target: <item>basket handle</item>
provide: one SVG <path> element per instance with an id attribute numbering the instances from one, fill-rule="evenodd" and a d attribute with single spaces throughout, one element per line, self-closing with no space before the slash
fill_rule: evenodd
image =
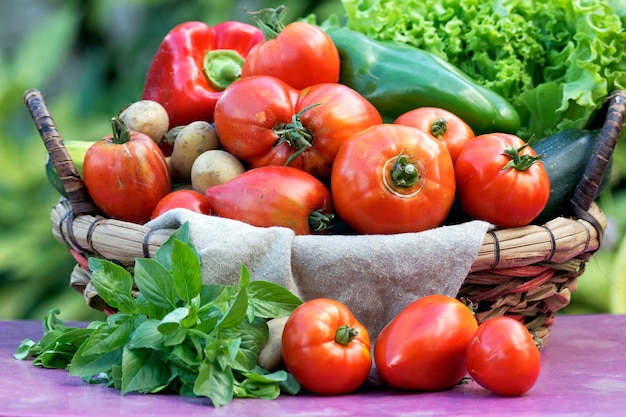
<path id="1" fill-rule="evenodd" d="M 78 173 L 70 155 L 64 145 L 63 140 L 51 116 L 40 92 L 35 89 L 30 89 L 25 92 L 23 98 L 41 137 L 46 147 L 48 153 L 62 182 L 64 188 L 67 194 L 74 215 L 89 215 L 100 214 L 99 210 L 93 202 L 87 191 L 85 184 Z"/>
<path id="2" fill-rule="evenodd" d="M 607 105 L 606 116 L 600 133 L 600 137 L 594 149 L 594 157 L 589 161 L 584 174 L 580 182 L 577 186 L 570 202 L 571 206 L 572 214 L 578 218 L 585 220 L 593 224 L 597 228 L 600 238 L 603 230 L 596 218 L 592 216 L 588 212 L 593 202 L 597 196 L 597 192 L 602 179 L 605 173 L 623 127 L 626 113 L 626 91 L 618 90 L 613 92 L 606 98 L 605 105 Z"/>

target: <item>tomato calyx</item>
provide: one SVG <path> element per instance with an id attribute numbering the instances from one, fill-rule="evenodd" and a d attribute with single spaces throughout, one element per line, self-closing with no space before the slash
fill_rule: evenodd
<path id="1" fill-rule="evenodd" d="M 275 146 L 285 142 L 292 148 L 296 151 L 286 160 L 285 165 L 287 166 L 307 149 L 313 146 L 314 137 L 310 131 L 302 124 L 301 119 L 302 114 L 312 108 L 322 104 L 320 103 L 315 103 L 304 108 L 292 116 L 291 122 L 284 125 L 281 125 L 274 129 L 274 133 L 278 136 L 278 139 Z"/>
<path id="2" fill-rule="evenodd" d="M 131 138 L 131 133 L 126 124 L 122 119 L 117 117 L 113 117 L 110 121 L 112 126 L 112 137 L 111 142 L 115 144 L 123 144 L 129 142 Z"/>
<path id="3" fill-rule="evenodd" d="M 242 73 L 242 68 L 245 60 L 236 50 L 224 49 L 222 50 L 215 50 L 207 51 L 204 58 L 203 71 L 210 85 L 217 91 L 224 91 L 228 86 L 241 77 Z"/>
<path id="4" fill-rule="evenodd" d="M 343 346 L 348 346 L 352 341 L 358 334 L 358 330 L 355 328 L 347 325 L 343 325 L 338 327 L 335 335 L 335 342 Z"/>
<path id="5" fill-rule="evenodd" d="M 275 39 L 278 35 L 285 27 L 283 20 L 283 16 L 287 9 L 283 4 L 275 8 L 264 8 L 255 12 L 247 12 L 252 15 L 252 19 L 256 22 L 259 28 L 262 32 L 266 40 Z M 265 18 L 261 19 L 256 15 L 265 13 Z"/>
<path id="6" fill-rule="evenodd" d="M 511 158 L 509 162 L 503 166 L 501 170 L 505 170 L 509 168 L 513 168 L 519 171 L 524 171 L 530 168 L 534 164 L 543 158 L 543 154 L 536 156 L 531 155 L 527 154 L 521 155 L 521 153 L 528 145 L 527 143 L 519 148 L 510 147 L 504 150 L 503 154 Z"/>
<path id="7" fill-rule="evenodd" d="M 394 194 L 403 197 L 410 197 L 416 195 L 421 189 L 423 184 L 421 172 L 419 165 L 411 156 L 404 154 L 405 148 L 398 155 L 391 158 L 386 161 L 383 167 L 383 182 L 387 189 Z"/>
<path id="8" fill-rule="evenodd" d="M 324 213 L 326 206 L 324 205 L 321 209 L 315 210 L 310 213 L 308 220 L 308 224 L 311 231 L 316 232 L 322 232 L 331 229 L 333 225 L 335 217 L 333 213 Z"/>
<path id="9" fill-rule="evenodd" d="M 447 130 L 447 122 L 445 118 L 441 117 L 437 119 L 431 124 L 431 134 L 435 137 L 441 140 L 443 140 L 443 136 L 444 136 Z"/>

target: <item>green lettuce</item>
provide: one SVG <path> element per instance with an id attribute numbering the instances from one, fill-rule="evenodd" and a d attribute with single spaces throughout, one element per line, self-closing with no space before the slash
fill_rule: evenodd
<path id="1" fill-rule="evenodd" d="M 409 44 L 435 54 L 456 66 L 478 82 L 505 97 L 516 107 L 522 119 L 522 128 L 518 134 L 526 139 L 532 136 L 540 137 L 571 127 L 585 127 L 610 91 L 626 88 L 626 32 L 623 11 L 613 7 L 613 2 L 593 0 L 431 0 L 342 0 L 346 15 L 346 25 L 375 39 Z"/>

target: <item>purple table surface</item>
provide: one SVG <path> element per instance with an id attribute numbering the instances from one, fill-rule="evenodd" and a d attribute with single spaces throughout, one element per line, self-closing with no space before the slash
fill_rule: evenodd
<path id="1" fill-rule="evenodd" d="M 304 393 L 296 396 L 282 395 L 275 400 L 237 399 L 225 407 L 213 408 L 207 399 L 154 394 L 129 394 L 122 397 L 117 390 L 100 385 L 90 385 L 62 370 L 52 370 L 33 367 L 31 361 L 19 361 L 12 357 L 23 338 L 40 339 L 42 332 L 42 323 L 37 321 L 0 321 L 0 416 L 134 416 L 254 416 L 291 417 L 338 416 L 514 416 L 615 416 L 626 415 L 626 315 L 601 315 L 558 316 L 552 328 L 552 335 L 542 353 L 542 370 L 536 385 L 524 396 L 512 398 L 500 397 L 490 393 L 473 382 L 457 386 L 449 390 L 432 393 L 406 392 L 378 389 L 365 389 L 355 394 L 324 397 Z"/>

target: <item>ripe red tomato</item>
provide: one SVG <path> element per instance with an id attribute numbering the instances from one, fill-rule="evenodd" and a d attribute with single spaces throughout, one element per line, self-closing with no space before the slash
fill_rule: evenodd
<path id="1" fill-rule="evenodd" d="M 455 177 L 450 154 L 441 141 L 435 140 L 419 129 L 397 124 L 380 124 L 353 134 L 340 148 L 334 161 L 331 179 L 331 191 L 338 216 L 355 231 L 362 234 L 414 232 L 440 226 L 445 219 L 453 203 L 455 194 Z"/>
<path id="2" fill-rule="evenodd" d="M 171 191 L 171 182 L 168 168 L 164 155 L 154 140 L 142 133 L 129 131 L 121 119 L 112 118 L 113 134 L 105 137 L 91 146 L 84 157 L 83 179 L 89 194 L 94 202 L 107 216 L 124 221 L 142 224 L 150 220 L 152 212 L 160 200 Z"/>
<path id="3" fill-rule="evenodd" d="M 347 306 L 337 301 L 325 298 L 318 298 L 303 303 L 292 312 L 287 321 L 282 336 L 282 354 L 285 365 L 299 383 L 306 389 L 315 393 L 328 395 L 343 394 L 355 391 L 363 384 L 369 373 L 372 363 L 369 332 L 354 316 Z"/>
<path id="4" fill-rule="evenodd" d="M 425 391 L 435 391 L 449 388 L 460 382 L 467 372 L 465 355 L 467 346 L 478 326 L 476 319 L 468 307 L 456 299 L 441 295 L 429 295 L 415 301 L 408 306 L 384 327 L 377 337 L 374 348 L 374 357 L 377 371 L 382 381 L 393 387 L 401 389 Z"/>
<path id="5" fill-rule="evenodd" d="M 442 140 L 449 151 L 454 164 L 458 155 L 467 142 L 475 136 L 473 131 L 469 125 L 459 117 L 452 113 L 444 109 L 435 107 L 421 107 L 402 114 L 393 123 L 416 127 L 427 133 L 434 138 Z"/>
<path id="6" fill-rule="evenodd" d="M 263 31 L 266 35 L 266 41 L 255 45 L 248 54 L 242 68 L 242 77 L 258 75 L 267 75 L 279 78 L 294 88 L 301 89 L 313 85 L 323 83 L 337 83 L 340 75 L 340 60 L 338 51 L 333 41 L 323 30 L 316 26 L 302 21 L 296 21 L 283 26 L 280 20 L 284 8 L 277 11 L 271 29 L 275 31 L 272 38 L 267 38 L 268 31 Z"/>
<path id="7" fill-rule="evenodd" d="M 472 217 L 488 221 L 501 228 L 517 227 L 528 224 L 541 213 L 548 201 L 550 194 L 550 181 L 546 171 L 533 149 L 520 138 L 514 135 L 497 133 L 479 135 L 467 143 L 459 155 L 455 164 L 458 196 L 461 208 Z"/>
<path id="8" fill-rule="evenodd" d="M 535 385 L 540 373 L 541 359 L 539 350 L 527 328 L 520 322 L 510 317 L 502 316 L 486 320 L 481 324 L 467 347 L 467 367 L 469 375 L 481 386 L 503 396 L 519 396 L 525 393 Z"/>
<path id="9" fill-rule="evenodd" d="M 253 168 L 268 165 L 288 165 L 308 172 L 324 181 L 329 179 L 335 156 L 340 146 L 350 135 L 382 121 L 380 114 L 368 101 L 355 91 L 341 84 L 317 84 L 299 91 L 276 78 L 268 76 L 241 78 L 228 87 L 219 99 L 214 112 L 216 130 L 223 148 Z"/>
<path id="10" fill-rule="evenodd" d="M 200 214 L 211 214 L 209 207 L 204 195 L 201 193 L 193 190 L 185 189 L 180 189 L 169 193 L 161 199 L 153 211 L 151 217 L 153 219 L 175 208 L 184 208 Z"/>
<path id="11" fill-rule="evenodd" d="M 332 199 L 329 189 L 320 181 L 311 175 L 299 169 L 286 166 L 266 166 L 249 170 L 222 184 L 210 187 L 205 191 L 205 197 L 212 214 L 222 217 L 238 220 L 253 225 L 261 227 L 281 226 L 291 228 L 297 234 L 325 233 L 329 231 L 334 218 Z"/>

